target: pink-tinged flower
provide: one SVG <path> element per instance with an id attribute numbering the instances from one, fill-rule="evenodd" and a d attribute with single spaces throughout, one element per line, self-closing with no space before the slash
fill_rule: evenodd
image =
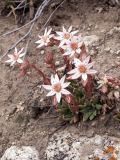
<path id="1" fill-rule="evenodd" d="M 90 68 L 94 67 L 93 66 L 93 62 L 91 63 L 89 63 L 90 59 L 90 56 L 87 57 L 87 58 L 82 61 L 78 60 L 80 59 L 75 58 L 74 60 L 75 68 L 67 73 L 69 74 L 73 74 L 68 78 L 71 79 L 76 79 L 80 77 L 82 77 L 82 78 L 85 82 L 87 79 L 87 75 L 91 75 L 97 73 L 97 71 Z"/>
<path id="2" fill-rule="evenodd" d="M 99 84 L 98 88 L 102 88 L 101 87 L 106 85 L 106 83 L 107 85 L 109 81 L 108 80 L 108 76 L 104 75 L 97 83 Z"/>
<path id="3" fill-rule="evenodd" d="M 69 27 L 67 31 L 64 27 L 63 25 L 63 31 L 61 32 L 56 32 L 58 35 L 59 36 L 54 38 L 61 41 L 60 42 L 60 43 L 59 47 L 63 46 L 65 44 L 69 41 L 70 41 L 73 36 L 79 32 L 78 30 L 74 31 L 72 31 L 72 26 Z"/>
<path id="4" fill-rule="evenodd" d="M 21 64 L 22 62 L 23 64 L 23 60 L 21 58 L 26 54 L 23 52 L 24 48 L 23 48 L 18 52 L 17 48 L 15 46 L 15 50 L 13 54 L 9 54 L 8 56 L 10 59 L 4 62 L 9 63 L 10 63 L 11 66 L 13 66 L 16 62 Z"/>
<path id="5" fill-rule="evenodd" d="M 68 82 L 64 83 L 65 79 L 65 76 L 63 76 L 60 80 L 59 78 L 57 74 L 56 73 L 55 78 L 52 74 L 51 79 L 51 85 L 43 85 L 44 88 L 48 90 L 50 90 L 50 91 L 47 95 L 47 96 L 51 96 L 56 95 L 57 102 L 59 103 L 61 99 L 62 95 L 62 94 L 67 95 L 71 93 L 67 90 L 65 88 L 69 86 L 70 82 Z"/>
<path id="6" fill-rule="evenodd" d="M 47 46 L 50 41 L 50 40 L 53 36 L 53 34 L 51 34 L 52 28 L 47 31 L 47 28 L 46 28 L 43 36 L 38 35 L 40 36 L 38 36 L 40 39 L 34 43 L 40 44 L 36 47 L 39 48 L 40 48 L 44 46 Z"/>
<path id="7" fill-rule="evenodd" d="M 73 37 L 71 40 L 71 41 L 66 42 L 66 45 L 61 46 L 62 50 L 63 48 L 65 52 L 63 55 L 67 55 L 71 57 L 74 57 L 75 53 L 78 54 L 80 54 L 81 50 L 80 47 L 82 46 L 82 42 L 79 37 Z"/>

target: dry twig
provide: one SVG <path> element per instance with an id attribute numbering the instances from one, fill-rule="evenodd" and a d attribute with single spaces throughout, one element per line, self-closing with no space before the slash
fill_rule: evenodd
<path id="1" fill-rule="evenodd" d="M 43 10 L 48 4 L 51 0 L 44 0 L 43 2 L 39 7 L 35 15 L 34 19 L 22 26 L 6 33 L 0 36 L 0 38 L 8 35 L 20 30 L 21 29 L 25 27 L 26 27 L 26 26 L 31 24 L 31 25 L 27 33 L 22 37 L 14 44 L 8 49 L 6 53 L 5 53 L 1 56 L 0 61 L 13 49 L 17 46 L 20 42 L 28 37 L 27 43 L 25 49 L 25 54 L 24 58 L 25 58 L 29 44 L 31 35 L 32 34 L 32 30 L 35 24 L 35 21 L 40 17 Z M 63 0 L 56 8 L 51 14 L 44 25 L 43 26 L 40 31 L 41 32 L 45 27 L 48 23 L 53 15 L 56 11 L 66 0 Z"/>
<path id="2" fill-rule="evenodd" d="M 35 21 L 40 17 L 43 10 L 48 4 L 51 0 L 44 0 L 43 2 L 39 7 L 35 15 L 34 19 L 29 22 L 30 25 L 31 23 L 31 25 L 27 33 L 22 37 L 14 44 L 8 49 L 6 53 L 5 53 L 1 56 L 0 61 L 13 49 L 14 49 L 16 45 L 17 45 L 23 40 L 32 34 L 31 33 L 31 32 L 35 24 Z M 11 31 L 11 33 L 9 32 L 10 35 L 12 33 L 16 31 Z M 21 26 L 19 29 L 18 27 L 18 31 L 21 27 L 22 28 Z M 25 26 L 24 24 L 23 28 L 24 26 Z M 8 35 L 7 33 L 6 35 Z M 17 32 L 17 29 L 16 30 Z"/>

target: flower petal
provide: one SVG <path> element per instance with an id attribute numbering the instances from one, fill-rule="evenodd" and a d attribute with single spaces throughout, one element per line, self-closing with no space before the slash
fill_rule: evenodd
<path id="1" fill-rule="evenodd" d="M 83 75 L 82 73 L 82 78 L 85 82 L 87 79 L 87 74 L 85 73 Z"/>
<path id="2" fill-rule="evenodd" d="M 61 47 L 65 44 L 66 40 L 64 39 L 60 42 L 59 47 Z"/>
<path id="3" fill-rule="evenodd" d="M 52 29 L 51 27 L 47 33 L 47 35 L 51 35 L 50 34 L 52 30 Z"/>
<path id="4" fill-rule="evenodd" d="M 11 59 L 13 59 L 13 55 L 8 54 L 10 55 L 7 56 Z"/>
<path id="5" fill-rule="evenodd" d="M 66 74 L 72 74 L 76 73 L 77 70 L 75 69 L 77 68 L 73 69 Z"/>
<path id="6" fill-rule="evenodd" d="M 63 84 L 65 80 L 66 76 L 65 75 L 60 79 L 60 83 Z"/>
<path id="7" fill-rule="evenodd" d="M 17 62 L 15 61 L 11 61 L 13 62 L 9 65 L 12 66 Z"/>
<path id="8" fill-rule="evenodd" d="M 17 53 L 18 52 L 16 46 L 15 49 L 15 53 Z"/>
<path id="9" fill-rule="evenodd" d="M 56 83 L 60 82 L 59 78 L 57 74 L 55 74 L 55 81 Z"/>
<path id="10" fill-rule="evenodd" d="M 82 75 L 79 73 L 77 73 L 73 75 L 72 74 L 71 79 L 77 79 Z M 69 78 L 69 77 L 68 76 L 68 78 Z"/>
<path id="11" fill-rule="evenodd" d="M 79 53 L 80 55 L 81 49 L 79 47 L 77 50 L 76 48 L 76 53 Z"/>
<path id="12" fill-rule="evenodd" d="M 61 87 L 65 88 L 69 86 L 70 84 L 70 82 L 67 82 L 61 85 L 63 86 Z"/>
<path id="13" fill-rule="evenodd" d="M 44 43 L 42 42 L 41 44 L 36 47 L 38 48 L 42 48 L 40 47 L 44 46 Z"/>
<path id="14" fill-rule="evenodd" d="M 91 70 L 87 71 L 87 74 L 96 74 L 98 72 L 96 70 L 90 69 Z"/>
<path id="15" fill-rule="evenodd" d="M 22 48 L 18 53 L 19 55 L 23 52 L 24 48 Z"/>
<path id="16" fill-rule="evenodd" d="M 85 57 L 84 63 L 87 64 L 88 64 L 90 60 L 90 56 L 89 55 L 86 59 Z"/>
<path id="17" fill-rule="evenodd" d="M 90 62 L 92 63 L 87 64 L 87 68 L 90 69 L 92 66 L 93 68 L 94 62 Z"/>
<path id="18" fill-rule="evenodd" d="M 44 34 L 44 37 L 47 33 L 47 29 L 46 27 Z"/>
<path id="19" fill-rule="evenodd" d="M 52 86 L 50 85 L 42 85 L 45 89 L 50 90 L 52 89 Z"/>
<path id="20" fill-rule="evenodd" d="M 66 30 L 63 25 L 63 32 L 66 32 Z"/>
<path id="21" fill-rule="evenodd" d="M 21 53 L 19 56 L 20 58 L 24 56 L 25 54 L 26 53 Z"/>
<path id="22" fill-rule="evenodd" d="M 23 60 L 19 58 L 17 60 L 18 63 L 23 63 Z"/>
<path id="23" fill-rule="evenodd" d="M 68 30 L 68 32 L 71 32 L 72 30 L 72 26 L 70 26 Z"/>
<path id="24" fill-rule="evenodd" d="M 54 91 L 50 91 L 46 96 L 51 96 L 55 95 L 55 92 Z"/>
<path id="25" fill-rule="evenodd" d="M 63 90 L 62 88 L 61 93 L 66 95 L 71 94 L 68 90 L 64 89 Z"/>
<path id="26" fill-rule="evenodd" d="M 11 63 L 12 61 L 12 59 L 10 59 L 4 62 L 8 63 Z"/>
<path id="27" fill-rule="evenodd" d="M 78 30 L 74 31 L 72 31 L 71 34 L 74 35 L 78 33 L 80 31 Z"/>
<path id="28" fill-rule="evenodd" d="M 52 74 L 51 77 L 51 83 L 52 85 L 55 84 L 55 80 Z"/>
<path id="29" fill-rule="evenodd" d="M 56 32 L 59 36 L 63 36 L 63 32 Z"/>
<path id="30" fill-rule="evenodd" d="M 82 64 L 82 63 L 78 58 L 74 58 L 74 63 L 76 67 Z"/>
<path id="31" fill-rule="evenodd" d="M 60 103 L 61 97 L 61 93 L 56 93 L 56 97 L 59 104 Z"/>

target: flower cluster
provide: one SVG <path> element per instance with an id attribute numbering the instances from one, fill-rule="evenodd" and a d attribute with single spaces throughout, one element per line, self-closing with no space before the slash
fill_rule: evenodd
<path id="1" fill-rule="evenodd" d="M 39 75 L 43 78 L 43 88 L 49 91 L 47 96 L 53 96 L 53 105 L 63 104 L 63 102 L 67 103 L 73 114 L 77 113 L 78 114 L 80 109 L 78 105 L 82 102 L 84 103 L 80 105 L 88 105 L 88 108 L 95 106 L 94 109 L 94 113 L 85 114 L 88 118 L 88 114 L 92 118 L 97 115 L 96 107 L 98 111 L 101 108 L 100 106 L 107 102 L 103 102 L 103 98 L 101 95 L 101 91 L 105 98 L 108 88 L 108 84 L 113 86 L 117 88 L 114 93 L 114 98 L 119 99 L 119 91 L 117 90 L 120 86 L 120 82 L 109 77 L 105 75 L 103 78 L 98 78 L 96 73 L 98 72 L 94 68 L 94 63 L 92 59 L 88 53 L 82 37 L 77 33 L 80 31 L 76 30 L 74 31 L 71 25 L 67 30 L 64 26 L 61 31 L 57 31 L 54 35 L 51 27 L 49 30 L 46 27 L 44 34 L 37 36 L 40 38 L 35 43 L 39 45 L 36 47 L 40 49 L 44 47 L 46 53 L 45 58 L 45 62 L 52 71 L 51 78 L 48 76 L 39 68 L 34 64 L 30 63 L 27 59 L 23 60 L 25 53 L 23 48 L 18 52 L 16 47 L 14 53 L 7 56 L 11 58 L 5 62 L 10 64 L 12 67 L 15 63 L 19 64 L 20 70 L 23 76 L 27 74 L 28 70 L 32 69 L 36 70 Z M 55 63 L 53 50 L 52 49 L 53 46 L 57 46 L 62 59 L 64 62 L 64 66 L 61 68 L 57 68 Z M 91 103 L 96 103 L 93 101 L 96 101 L 100 104 L 87 104 L 89 99 Z M 95 100 L 93 94 L 97 94 L 97 100 Z M 80 95 L 81 91 L 83 92 L 82 101 Z M 101 99 L 98 97 L 102 97 Z M 78 93 L 80 94 L 75 94 Z"/>

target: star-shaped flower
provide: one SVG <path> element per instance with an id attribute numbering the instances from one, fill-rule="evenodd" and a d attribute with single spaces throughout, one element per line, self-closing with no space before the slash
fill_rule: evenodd
<path id="1" fill-rule="evenodd" d="M 50 90 L 50 91 L 47 95 L 47 96 L 51 96 L 55 95 L 58 103 L 60 102 L 62 95 L 62 94 L 67 95 L 71 93 L 67 90 L 65 88 L 69 86 L 70 82 L 68 82 L 64 83 L 65 79 L 65 76 L 63 76 L 60 80 L 57 74 L 54 76 L 52 74 L 51 79 L 51 85 L 43 85 L 44 88 L 48 90 Z"/>
<path id="2" fill-rule="evenodd" d="M 53 36 L 53 34 L 51 34 L 52 28 L 47 31 L 47 28 L 46 28 L 43 36 L 38 35 L 40 36 L 38 36 L 40 39 L 34 43 L 40 44 L 36 47 L 39 48 L 40 48 L 44 46 L 47 46 L 50 41 L 50 40 Z"/>
<path id="3" fill-rule="evenodd" d="M 71 40 L 66 42 L 66 45 L 61 46 L 61 48 L 65 50 L 65 53 L 62 55 L 67 55 L 71 57 L 74 57 L 75 53 L 78 54 L 80 54 L 81 50 L 80 47 L 82 46 L 82 42 L 79 37 L 73 37 Z"/>
<path id="4" fill-rule="evenodd" d="M 60 44 L 59 47 L 63 46 L 65 44 L 69 41 L 70 41 L 73 36 L 79 32 L 78 30 L 74 31 L 72 31 L 72 26 L 69 27 L 68 30 L 64 28 L 64 25 L 63 27 L 63 31 L 61 32 L 55 32 L 59 35 L 56 37 L 55 38 L 55 39 L 60 40 Z"/>
<path id="5" fill-rule="evenodd" d="M 97 73 L 97 71 L 90 68 L 94 67 L 93 66 L 93 62 L 91 63 L 89 63 L 90 59 L 90 56 L 87 57 L 87 58 L 82 61 L 78 60 L 80 59 L 75 58 L 74 60 L 75 68 L 67 73 L 69 74 L 73 74 L 67 79 L 76 79 L 80 77 L 82 77 L 82 78 L 85 82 L 87 79 L 87 75 L 91 74 L 89 75 Z"/>
<path id="6" fill-rule="evenodd" d="M 13 54 L 9 54 L 8 56 L 10 59 L 4 62 L 9 63 L 10 63 L 11 66 L 13 66 L 16 62 L 21 64 L 22 62 L 23 64 L 23 60 L 21 58 L 26 54 L 23 52 L 24 48 L 23 48 L 18 52 L 17 48 L 15 46 L 15 50 Z"/>

